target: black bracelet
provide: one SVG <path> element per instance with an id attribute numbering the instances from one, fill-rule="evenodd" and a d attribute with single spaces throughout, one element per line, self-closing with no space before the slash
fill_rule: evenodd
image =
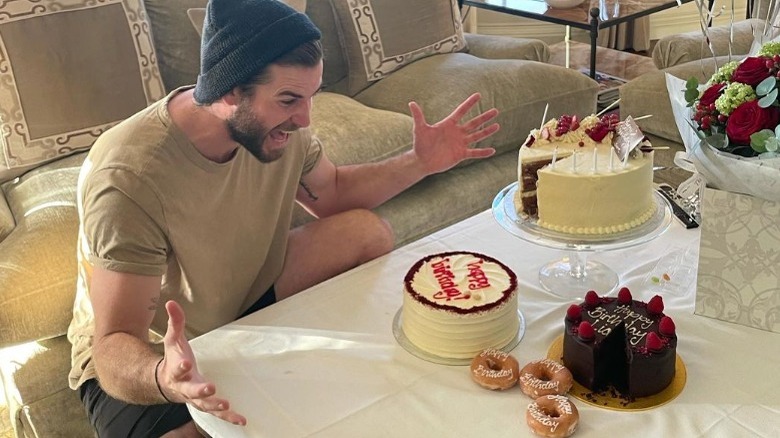
<path id="1" fill-rule="evenodd" d="M 155 369 L 155 382 L 160 393 L 165 400 L 169 403 L 173 404 L 174 402 L 169 399 L 168 398 L 163 391 L 159 382 L 158 375 L 159 366 L 165 358 L 164 355 L 157 363 Z"/>

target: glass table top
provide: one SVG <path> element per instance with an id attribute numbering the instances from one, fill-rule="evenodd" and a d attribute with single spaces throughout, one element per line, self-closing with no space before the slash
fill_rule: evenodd
<path id="1" fill-rule="evenodd" d="M 690 2 L 692 0 L 586 0 L 580 5 L 570 9 L 556 9 L 549 6 L 542 0 L 465 0 L 464 5 L 506 13 L 586 29 L 590 28 L 590 18 L 589 11 L 593 8 L 599 8 L 599 28 L 607 28 L 632 19 Z"/>

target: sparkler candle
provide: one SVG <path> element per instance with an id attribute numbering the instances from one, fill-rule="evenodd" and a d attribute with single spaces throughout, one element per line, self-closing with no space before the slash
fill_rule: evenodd
<path id="1" fill-rule="evenodd" d="M 592 164 L 593 168 L 593 172 L 594 174 L 597 173 L 597 149 L 598 148 L 594 147 L 593 152 L 593 160 Z"/>
<path id="2" fill-rule="evenodd" d="M 613 149 L 610 154 L 609 159 L 609 171 L 612 172 L 614 171 L 614 163 L 613 165 L 615 153 Z"/>
<path id="3" fill-rule="evenodd" d="M 558 146 L 557 145 L 553 151 L 552 161 L 550 165 L 550 167 L 553 171 L 555 168 L 557 157 Z"/>

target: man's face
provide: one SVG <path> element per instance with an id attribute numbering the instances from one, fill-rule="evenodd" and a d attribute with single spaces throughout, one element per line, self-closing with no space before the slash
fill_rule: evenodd
<path id="1" fill-rule="evenodd" d="M 254 95 L 242 95 L 234 114 L 225 122 L 231 138 L 245 148 L 260 161 L 266 163 L 274 161 L 282 156 L 291 132 L 310 125 L 310 114 L 313 95 L 320 89 L 322 73 L 322 61 L 315 67 L 300 67 L 272 65 L 269 67 L 270 81 L 264 84 L 256 85 Z"/>

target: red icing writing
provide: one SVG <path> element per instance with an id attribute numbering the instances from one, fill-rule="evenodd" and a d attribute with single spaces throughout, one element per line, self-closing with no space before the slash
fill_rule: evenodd
<path id="1" fill-rule="evenodd" d="M 490 286 L 489 280 L 485 274 L 481 267 L 483 260 L 479 260 L 468 264 L 469 273 L 467 276 L 469 279 L 469 283 L 468 288 L 471 290 L 476 290 L 486 288 Z"/>
<path id="2" fill-rule="evenodd" d="M 434 276 L 439 284 L 441 290 L 434 294 L 433 298 L 437 300 L 444 300 L 449 301 L 455 299 L 469 299 L 471 294 L 465 294 L 460 291 L 453 280 L 455 276 L 450 269 L 450 267 L 447 263 L 450 258 L 446 258 L 438 262 L 432 264 L 433 272 Z"/>

